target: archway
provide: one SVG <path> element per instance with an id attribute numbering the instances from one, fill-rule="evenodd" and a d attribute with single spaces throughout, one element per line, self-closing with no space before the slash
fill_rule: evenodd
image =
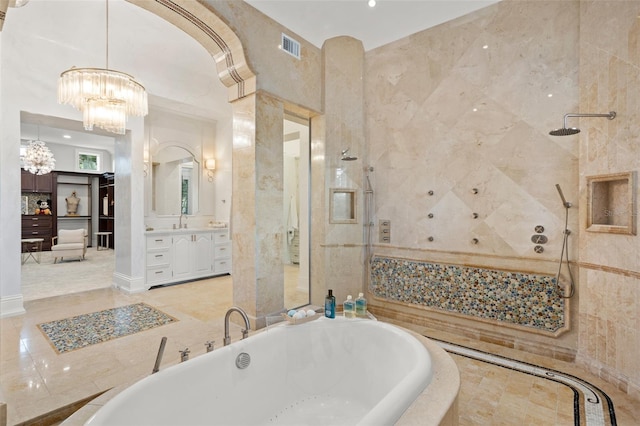
<path id="1" fill-rule="evenodd" d="M 255 76 L 247 64 L 241 42 L 226 24 L 216 16 L 214 12 L 204 4 L 197 2 L 175 2 L 162 0 L 157 2 L 139 1 L 127 1 L 154 14 L 181 29 L 205 48 L 215 60 L 218 77 L 228 89 L 228 102 L 247 97 L 255 92 Z M 19 314 L 24 312 L 20 286 L 20 269 L 19 254 L 11 253 L 7 250 L 8 255 L 2 265 L 0 274 L 2 315 L 7 316 Z M 9 220 L 2 221 L 0 232 L 3 236 L 3 247 L 18 246 L 20 236 L 18 223 L 20 218 L 13 212 L 19 212 L 19 198 L 13 194 L 19 192 L 19 184 L 16 191 L 15 187 L 0 194 L 3 216 Z M 18 170 L 13 170 L 14 147 L 11 145 L 4 149 L 0 159 L 3 168 L 7 173 L 5 182 L 20 181 Z M 0 30 L 7 16 L 7 8 L 15 3 L 14 1 L 0 2 Z M 5 132 L 5 136 L 10 134 L 12 140 L 19 140 L 19 126 L 13 125 Z M 13 114 L 5 116 L 4 123 L 19 123 L 19 118 Z"/>

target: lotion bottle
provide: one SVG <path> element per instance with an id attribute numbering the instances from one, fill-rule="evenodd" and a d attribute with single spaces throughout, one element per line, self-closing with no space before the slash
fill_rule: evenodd
<path id="1" fill-rule="evenodd" d="M 328 289 L 328 294 L 325 298 L 325 317 L 330 318 L 335 318 L 335 305 L 336 303 L 334 295 L 333 297 L 332 289 Z"/>
<path id="2" fill-rule="evenodd" d="M 364 297 L 363 293 L 359 293 L 358 297 L 355 301 L 355 306 L 356 316 L 359 317 L 366 317 L 367 315 L 367 302 L 365 298 Z"/>
<path id="3" fill-rule="evenodd" d="M 355 303 L 352 299 L 352 295 L 348 295 L 346 300 L 344 301 L 343 306 L 343 313 L 344 317 L 349 318 L 355 318 L 356 313 L 355 312 Z"/>

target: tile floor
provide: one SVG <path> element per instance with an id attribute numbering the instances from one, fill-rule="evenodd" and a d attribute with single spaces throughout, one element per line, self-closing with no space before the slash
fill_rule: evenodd
<path id="1" fill-rule="evenodd" d="M 189 347 L 192 358 L 204 353 L 206 340 L 215 340 L 218 348 L 222 343 L 224 314 L 232 304 L 232 279 L 230 275 L 157 289 L 142 294 L 125 295 L 109 287 L 110 277 L 105 278 L 102 287 L 85 291 L 72 284 L 67 295 L 41 298 L 52 292 L 48 284 L 43 284 L 44 291 L 38 294 L 39 284 L 32 282 L 24 285 L 26 315 L 0 320 L 0 399 L 8 402 L 8 425 L 14 425 L 137 377 L 141 378 L 151 373 L 161 338 L 168 337 L 161 369 L 179 362 L 179 350 Z M 453 354 L 460 371 L 462 380 L 459 402 L 460 425 L 573 425 L 572 393 L 561 384 Z M 120 338 L 58 355 L 36 324 L 140 302 L 144 302 L 176 318 L 177 322 Z M 573 364 L 550 359 L 421 327 L 410 327 L 428 336 L 566 372 L 582 378 L 599 387 L 614 400 L 618 425 L 637 425 L 640 418 L 640 402 L 632 400 L 609 384 L 586 373 Z M 231 333 L 234 340 L 240 338 L 240 327 L 234 325 Z M 92 275 L 92 284 L 100 287 L 97 276 Z M 114 253 L 106 250 L 105 257 Z"/>

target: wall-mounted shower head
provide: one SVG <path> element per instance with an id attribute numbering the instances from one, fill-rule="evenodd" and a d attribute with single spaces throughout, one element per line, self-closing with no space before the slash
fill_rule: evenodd
<path id="1" fill-rule="evenodd" d="M 574 113 L 564 114 L 563 127 L 559 129 L 555 129 L 549 132 L 550 135 L 557 136 L 564 136 L 573 135 L 579 133 L 580 129 L 575 127 L 571 128 L 567 128 L 567 117 L 605 117 L 612 121 L 616 116 L 616 111 L 611 111 L 607 114 L 586 114 Z"/>
<path id="2" fill-rule="evenodd" d="M 346 150 L 341 151 L 341 160 L 344 161 L 354 161 L 358 159 L 358 157 L 348 155 L 350 148 L 344 149 Z"/>

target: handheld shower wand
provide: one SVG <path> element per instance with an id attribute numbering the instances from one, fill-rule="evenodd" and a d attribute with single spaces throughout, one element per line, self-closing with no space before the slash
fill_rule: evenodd
<path id="1" fill-rule="evenodd" d="M 555 184 L 556 188 L 560 196 L 563 203 L 564 208 L 568 208 L 572 207 L 572 205 L 569 201 L 568 203 L 565 198 L 561 188 L 559 184 Z"/>
<path id="2" fill-rule="evenodd" d="M 565 209 L 565 228 L 563 234 L 563 242 L 561 252 L 558 272 L 556 276 L 556 285 L 560 285 L 560 277 L 563 261 L 563 257 L 565 257 L 570 280 L 570 285 L 569 294 L 567 295 L 563 292 L 560 297 L 566 298 L 570 298 L 574 295 L 575 287 L 574 279 L 570 265 L 569 256 L 568 238 L 571 232 L 568 228 L 568 212 L 572 205 L 571 203 L 566 200 L 559 184 L 555 184 L 556 188 L 559 194 Z"/>

